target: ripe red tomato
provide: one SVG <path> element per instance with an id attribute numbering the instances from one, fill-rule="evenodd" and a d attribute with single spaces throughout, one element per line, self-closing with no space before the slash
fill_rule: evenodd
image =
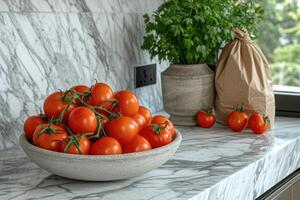
<path id="1" fill-rule="evenodd" d="M 82 85 L 76 85 L 71 88 L 73 89 L 77 92 L 81 94 L 82 94 L 89 91 L 90 88 L 88 86 Z"/>
<path id="2" fill-rule="evenodd" d="M 107 84 L 103 83 L 97 83 L 93 86 L 92 87 L 91 94 L 89 104 L 95 106 L 100 106 L 108 100 L 113 98 L 113 92 L 112 90 Z M 112 103 L 108 103 L 102 108 L 109 109 L 112 105 Z"/>
<path id="3" fill-rule="evenodd" d="M 152 117 L 151 111 L 147 108 L 143 106 L 139 106 L 139 110 L 138 113 L 142 114 L 145 120 L 145 126 L 151 123 Z"/>
<path id="4" fill-rule="evenodd" d="M 116 110 L 119 110 L 121 114 L 125 115 L 126 116 L 133 116 L 138 113 L 139 109 L 139 105 L 138 100 L 135 95 L 132 92 L 125 90 L 121 91 L 120 91 L 115 94 L 115 100 L 116 98 L 119 102 L 118 107 L 117 105 Z"/>
<path id="5" fill-rule="evenodd" d="M 247 114 L 241 111 L 234 111 L 229 114 L 228 117 L 227 121 L 229 128 L 236 132 L 240 132 L 244 129 L 245 129 L 248 123 L 248 118 Z"/>
<path id="6" fill-rule="evenodd" d="M 73 109 L 73 110 L 70 114 L 69 118 L 68 119 L 68 124 L 71 130 L 74 131 L 75 134 L 84 133 L 93 133 L 96 131 L 97 125 L 97 120 L 96 116 L 92 110 L 87 107 L 81 106 Z"/>
<path id="7" fill-rule="evenodd" d="M 48 96 L 44 102 L 43 108 L 46 115 L 48 119 L 55 119 L 59 118 L 60 115 L 63 110 L 68 106 L 68 102 L 64 102 L 62 99 L 63 95 L 63 92 L 55 92 Z M 65 114 L 64 118 L 67 119 L 70 113 L 75 106 L 74 104 L 71 104 L 66 113 Z M 69 93 L 66 97 L 70 98 L 73 96 Z"/>
<path id="8" fill-rule="evenodd" d="M 148 126 L 141 130 L 139 134 L 141 135 L 148 140 L 151 145 L 152 148 L 155 148 L 163 146 L 170 143 L 172 140 L 172 136 L 169 130 L 165 129 L 157 131 L 156 128 L 161 125 L 148 125 Z M 157 127 L 154 127 L 155 126 Z"/>
<path id="9" fill-rule="evenodd" d="M 53 151 L 60 152 L 61 146 L 62 141 L 66 138 L 67 138 L 67 134 L 64 129 L 58 126 L 54 125 L 44 124 L 40 124 L 42 125 L 38 125 L 33 135 L 33 144 L 41 148 Z"/>
<path id="10" fill-rule="evenodd" d="M 86 136 L 74 136 L 76 137 L 69 136 L 68 138 L 62 141 L 61 148 L 61 152 L 73 154 L 80 154 L 87 155 L 90 153 L 91 143 Z M 74 145 L 76 138 L 79 143 L 79 145 L 78 146 L 80 150 L 80 152 L 79 152 L 78 148 L 77 149 L 75 143 Z M 71 146 L 67 147 L 69 143 L 70 145 Z"/>
<path id="11" fill-rule="evenodd" d="M 26 119 L 23 127 L 25 135 L 28 141 L 32 142 L 32 137 L 37 126 L 46 122 L 43 120 L 41 115 L 37 116 L 31 116 Z"/>
<path id="12" fill-rule="evenodd" d="M 250 128 L 253 132 L 257 134 L 261 134 L 265 132 L 269 128 L 270 122 L 269 117 L 267 116 L 263 116 L 259 113 L 254 113 L 250 118 L 249 120 L 249 124 Z"/>
<path id="13" fill-rule="evenodd" d="M 91 89 L 87 86 L 83 85 L 78 85 L 74 86 L 70 89 L 74 89 L 77 93 L 78 91 L 79 95 L 82 95 L 90 90 Z M 81 104 L 78 99 L 75 99 L 74 104 L 78 105 L 82 105 Z M 88 99 L 82 96 L 80 98 L 85 101 Z"/>
<path id="14" fill-rule="evenodd" d="M 212 127 L 215 123 L 216 121 L 216 117 L 212 114 L 207 112 L 201 111 L 197 113 L 196 120 L 198 125 L 204 128 L 208 128 Z"/>
<path id="15" fill-rule="evenodd" d="M 151 145 L 148 140 L 146 140 L 143 136 L 139 135 L 137 135 L 130 143 L 126 145 L 122 148 L 123 152 L 123 153 L 127 153 L 136 152 L 144 151 L 152 149 L 151 146 Z"/>
<path id="16" fill-rule="evenodd" d="M 120 142 L 121 145 L 124 145 L 130 143 L 138 133 L 139 129 L 138 125 L 133 118 L 125 116 L 123 116 L 116 119 L 114 119 L 108 122 L 105 127 L 106 133 L 107 131 L 108 136 L 112 137 L 116 139 Z"/>
<path id="17" fill-rule="evenodd" d="M 139 126 L 139 130 L 140 130 L 145 127 L 146 123 L 146 121 L 144 117 L 139 113 L 136 114 L 132 117 L 138 125 Z"/>
<path id="18" fill-rule="evenodd" d="M 98 140 L 92 145 L 91 152 L 92 155 L 106 155 L 121 154 L 122 152 L 122 148 L 119 142 L 115 139 L 111 137 L 103 137 Z"/>
<path id="19" fill-rule="evenodd" d="M 175 136 L 175 129 L 173 123 L 166 117 L 162 115 L 156 115 L 158 116 L 154 116 L 152 119 L 151 123 L 154 124 L 161 124 L 163 127 L 167 121 L 167 125 L 166 129 L 171 133 L 173 139 Z"/>

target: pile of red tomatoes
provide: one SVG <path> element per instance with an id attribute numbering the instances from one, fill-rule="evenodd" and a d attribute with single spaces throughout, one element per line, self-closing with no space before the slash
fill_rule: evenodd
<path id="1" fill-rule="evenodd" d="M 163 146 L 172 142 L 175 136 L 175 130 L 171 121 L 167 118 L 161 115 L 153 116 L 148 108 L 140 105 L 137 98 L 132 92 L 125 90 L 113 92 L 110 86 L 104 83 L 97 83 L 90 87 L 83 85 L 77 85 L 65 91 L 57 91 L 51 94 L 45 99 L 43 107 L 44 113 L 36 116 L 31 116 L 27 118 L 24 124 L 24 130 L 26 138 L 34 145 L 47 150 L 74 154 L 93 155 L 107 155 L 127 153 L 144 151 Z"/>

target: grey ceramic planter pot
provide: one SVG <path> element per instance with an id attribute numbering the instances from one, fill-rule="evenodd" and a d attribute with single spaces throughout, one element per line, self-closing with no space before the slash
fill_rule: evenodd
<path id="1" fill-rule="evenodd" d="M 213 108 L 214 96 L 214 74 L 212 70 L 205 64 L 197 64 L 195 65 L 172 65 L 164 71 L 163 71 L 161 75 L 162 79 L 162 92 L 163 98 L 164 108 L 171 116 L 172 122 L 176 125 L 192 126 L 196 125 L 195 117 L 198 111 L 209 108 L 209 107 Z"/>

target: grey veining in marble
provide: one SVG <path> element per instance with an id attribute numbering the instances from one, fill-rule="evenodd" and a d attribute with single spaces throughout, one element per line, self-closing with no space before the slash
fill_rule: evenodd
<path id="1" fill-rule="evenodd" d="M 210 129 L 203 129 L 196 127 L 177 127 L 183 135 L 183 141 L 176 154 L 165 165 L 142 176 L 128 180 L 102 183 L 96 183 L 75 181 L 52 175 L 40 169 L 27 158 L 21 150 L 17 149 L 6 150 L 0 153 L 0 199 L 14 200 L 25 199 L 83 199 L 120 200 L 225 200 L 252 200 L 266 191 L 288 175 L 300 167 L 300 119 L 278 117 L 274 129 L 266 134 L 257 136 L 248 130 L 243 133 L 235 133 L 220 125 Z"/>
<path id="2" fill-rule="evenodd" d="M 61 12 L 76 12 L 74 13 L 81 12 L 106 13 L 139 13 L 150 12 L 156 9 L 157 7 L 164 0 L 0 0 L 0 12 L 23 12 L 21 13 L 30 12 L 35 12 L 33 13 L 42 12 L 58 13 Z"/>
<path id="3" fill-rule="evenodd" d="M 162 103 L 160 81 L 160 72 L 166 67 L 166 63 L 158 64 L 158 81 L 156 85 L 149 86 L 138 89 L 134 88 L 134 66 L 156 62 L 150 60 L 149 55 L 140 49 L 143 39 L 144 31 L 143 12 L 152 10 L 159 5 L 159 1 L 145 0 L 62 0 L 0 0 L 0 149 L 4 149 L 15 145 L 18 137 L 22 132 L 22 125 L 25 118 L 30 115 L 39 113 L 45 97 L 54 90 L 61 89 L 66 89 L 75 84 L 93 84 L 95 79 L 109 83 L 114 90 L 127 89 L 136 92 L 141 104 L 147 106 L 154 112 L 162 109 Z"/>

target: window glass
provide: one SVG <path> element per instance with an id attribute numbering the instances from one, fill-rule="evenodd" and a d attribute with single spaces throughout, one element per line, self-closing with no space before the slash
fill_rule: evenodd
<path id="1" fill-rule="evenodd" d="M 258 3 L 265 9 L 265 21 L 262 22 L 258 30 L 258 35 L 257 42 L 260 47 L 269 61 L 272 70 L 274 90 L 296 92 L 300 92 L 300 0 L 259 0 Z"/>

